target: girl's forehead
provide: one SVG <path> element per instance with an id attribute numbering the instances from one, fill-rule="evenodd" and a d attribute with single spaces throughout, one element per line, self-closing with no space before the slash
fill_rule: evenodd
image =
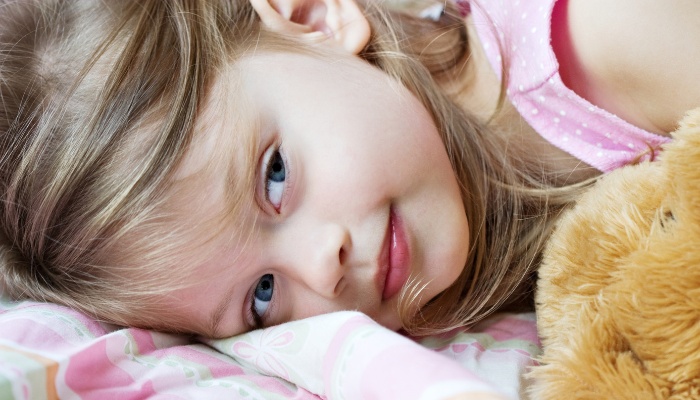
<path id="1" fill-rule="evenodd" d="M 239 227 L 254 225 L 249 216 L 251 207 L 254 206 L 255 181 L 259 144 L 259 123 L 256 115 L 243 99 L 234 76 L 221 76 L 213 80 L 204 99 L 195 123 L 191 142 L 173 176 L 172 191 L 169 202 L 174 212 L 181 215 L 186 219 L 193 219 L 192 223 L 200 224 L 206 228 L 213 223 L 222 224 L 233 219 Z"/>
<path id="2" fill-rule="evenodd" d="M 241 87 L 238 74 L 234 68 L 224 68 L 213 77 L 202 100 L 192 135 L 191 143 L 176 174 L 177 178 L 203 173 L 215 174 L 234 173 L 237 182 L 245 182 L 252 178 L 252 167 L 259 144 L 259 119 Z"/>

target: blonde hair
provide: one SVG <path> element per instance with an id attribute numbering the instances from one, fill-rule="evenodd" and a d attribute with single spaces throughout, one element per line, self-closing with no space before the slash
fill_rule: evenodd
<path id="1" fill-rule="evenodd" d="M 172 271 L 184 240 L 177 230 L 165 229 L 171 218 L 163 212 L 165 194 L 170 188 L 172 174 L 191 142 L 193 128 L 209 81 L 234 50 L 227 37 L 254 35 L 257 26 L 247 2 L 146 1 L 116 2 L 39 0 L 6 4 L 0 14 L 0 85 L 2 104 L 0 108 L 2 206 L 0 216 L 4 237 L 2 270 L 4 291 L 14 298 L 27 298 L 64 304 L 115 324 L 177 330 L 167 324 L 169 307 L 156 307 L 152 304 L 173 288 L 163 286 L 163 275 L 186 277 L 185 269 Z M 234 16 L 248 16 L 232 23 Z"/>
<path id="2" fill-rule="evenodd" d="M 0 221 L 4 235 L 1 265 L 5 291 L 14 298 L 27 298 L 64 304 L 112 323 L 176 331 L 159 296 L 171 291 L 160 283 L 162 276 L 187 276 L 184 270 L 172 270 L 183 240 L 163 206 L 172 184 L 172 175 L 189 146 L 208 86 L 223 66 L 275 35 L 265 32 L 248 1 L 125 1 L 116 3 L 36 0 L 6 5 L 0 14 L 0 136 L 0 183 L 2 194 Z M 431 333 L 474 322 L 503 305 L 528 282 L 556 216 L 578 192 L 579 186 L 558 188 L 536 155 L 513 149 L 505 137 L 462 110 L 437 86 L 434 79 L 462 67 L 470 52 L 462 18 L 451 8 L 437 21 L 427 21 L 382 8 L 381 1 L 364 3 L 373 30 L 372 38 L 361 56 L 407 86 L 427 107 L 441 133 L 461 187 L 472 239 L 467 264 L 456 283 L 428 303 L 417 315 L 405 313 L 404 324 L 413 333 Z M 413 287 L 403 293 L 402 308 L 407 311 L 417 292 Z M 280 51 L 303 51 L 303 45 L 271 46 Z M 277 37 L 269 42 L 288 43 L 291 39 Z"/>

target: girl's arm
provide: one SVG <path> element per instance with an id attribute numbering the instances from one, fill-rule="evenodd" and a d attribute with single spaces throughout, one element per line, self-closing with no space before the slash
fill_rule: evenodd
<path id="1" fill-rule="evenodd" d="M 567 18 L 568 29 L 561 41 L 559 57 L 562 77 L 567 85 L 586 99 L 644 129 L 659 133 L 667 133 L 674 130 L 677 122 L 687 110 L 700 105 L 700 0 L 672 0 L 668 1 L 648 0 L 559 0 L 563 8 L 558 16 Z"/>

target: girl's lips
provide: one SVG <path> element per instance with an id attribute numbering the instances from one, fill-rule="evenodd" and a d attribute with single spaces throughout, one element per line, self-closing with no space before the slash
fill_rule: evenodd
<path id="1" fill-rule="evenodd" d="M 410 253 L 402 221 L 400 217 L 392 206 L 390 213 L 388 228 L 379 259 L 378 285 L 382 293 L 382 300 L 389 299 L 398 293 L 405 284 L 408 279 L 410 271 Z"/>

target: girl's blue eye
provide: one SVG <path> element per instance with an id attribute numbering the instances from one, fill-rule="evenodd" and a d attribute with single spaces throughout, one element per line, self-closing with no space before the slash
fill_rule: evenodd
<path id="1" fill-rule="evenodd" d="M 256 321 L 260 320 L 268 309 L 272 299 L 274 290 L 274 278 L 272 274 L 266 274 L 258 281 L 253 294 L 252 309 L 252 313 Z"/>
<path id="2" fill-rule="evenodd" d="M 280 148 L 274 148 L 268 152 L 265 169 L 265 195 L 267 199 L 278 212 L 280 209 L 284 192 L 286 176 L 286 168 L 285 163 L 280 151 Z"/>

